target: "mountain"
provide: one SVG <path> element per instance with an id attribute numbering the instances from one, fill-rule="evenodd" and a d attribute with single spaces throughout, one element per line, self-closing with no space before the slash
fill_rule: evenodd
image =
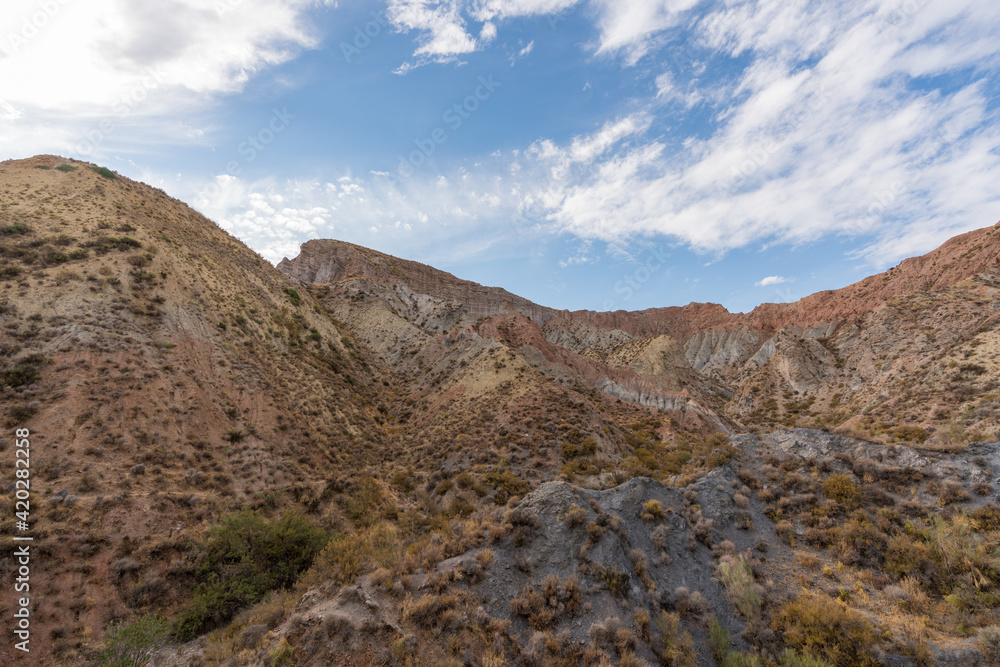
<path id="1" fill-rule="evenodd" d="M 338 241 L 308 241 L 294 260 L 284 259 L 277 268 L 304 284 L 324 284 L 333 308 L 346 322 L 356 310 L 354 303 L 335 305 L 357 285 L 367 285 L 390 308 L 387 323 L 403 319 L 436 333 L 458 327 L 464 332 L 500 340 L 518 349 L 535 369 L 554 376 L 566 371 L 605 393 L 644 405 L 672 411 L 681 406 L 723 431 L 802 426 L 829 428 L 886 442 L 924 440 L 945 448 L 969 438 L 1000 437 L 992 418 L 992 397 L 968 405 L 970 396 L 988 396 L 998 385 L 996 324 L 1000 315 L 1000 224 L 951 239 L 939 249 L 848 287 L 819 293 L 790 304 L 764 304 L 747 314 L 732 314 L 716 303 L 609 313 L 559 311 L 534 304 L 496 288 L 487 288 L 421 265 Z M 385 334 L 381 328 L 366 341 L 376 349 Z M 504 332 L 519 330 L 514 340 Z"/>
<path id="2" fill-rule="evenodd" d="M 340 241 L 314 240 L 275 267 L 185 204 L 99 166 L 52 156 L 0 163 L 0 416 L 9 428 L 30 430 L 30 529 L 19 532 L 14 477 L 0 486 L 5 535 L 31 535 L 31 654 L 0 644 L 2 664 L 70 665 L 114 662 L 137 644 L 160 664 L 215 665 L 714 665 L 992 664 L 1000 647 L 1000 514 L 996 487 L 1000 456 L 997 407 L 1000 226 L 979 230 L 850 287 L 739 314 L 711 304 L 611 313 L 561 311 L 412 262 Z M 4 541 L 0 570 L 14 578 L 18 542 Z M 0 596 L 5 614 L 20 607 L 11 585 Z M 14 461 L 18 447 L 7 440 L 0 452 Z"/>

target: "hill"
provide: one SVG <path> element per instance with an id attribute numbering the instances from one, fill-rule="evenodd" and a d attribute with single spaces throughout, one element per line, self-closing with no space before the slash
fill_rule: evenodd
<path id="1" fill-rule="evenodd" d="M 560 311 L 411 262 L 335 240 L 313 240 L 276 268 L 180 201 L 98 166 L 51 156 L 0 163 L 0 353 L 3 364 L 0 419 L 31 434 L 32 654 L 0 645 L 2 664 L 101 664 L 138 627 L 165 631 L 159 664 L 516 665 L 750 665 L 988 664 L 1000 644 L 1000 512 L 995 484 L 1000 461 L 997 425 L 998 227 L 977 231 L 853 286 L 737 315 L 711 303 L 615 314 Z M 2 486 L 4 534 L 17 535 L 13 477 Z M 0 570 L 13 574 L 15 543 L 4 541 Z M 11 615 L 18 602 L 9 586 L 0 601 Z"/>

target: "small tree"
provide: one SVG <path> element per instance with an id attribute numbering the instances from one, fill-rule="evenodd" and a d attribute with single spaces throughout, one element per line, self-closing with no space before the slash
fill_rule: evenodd
<path id="1" fill-rule="evenodd" d="M 130 622 L 122 621 L 113 622 L 106 628 L 104 637 L 105 649 L 101 656 L 101 665 L 112 667 L 140 667 L 147 664 L 152 656 L 163 646 L 170 632 L 170 626 L 168 622 L 154 615 L 146 615 Z"/>

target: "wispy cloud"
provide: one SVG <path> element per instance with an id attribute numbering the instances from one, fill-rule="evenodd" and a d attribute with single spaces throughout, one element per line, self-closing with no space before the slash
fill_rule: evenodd
<path id="1" fill-rule="evenodd" d="M 778 276 L 771 276 L 763 278 L 762 280 L 756 282 L 754 286 L 760 287 L 764 287 L 771 286 L 784 283 L 788 281 L 788 279 L 784 277 Z"/>
<path id="2" fill-rule="evenodd" d="M 559 14 L 577 6 L 584 6 L 595 16 L 600 35 L 595 52 L 611 55 L 623 54 L 627 64 L 634 64 L 660 40 L 664 31 L 679 24 L 687 12 L 699 4 L 702 0 L 442 0 L 436 3 L 425 0 L 390 0 L 390 16 L 401 30 L 419 30 L 424 36 L 414 55 L 444 60 L 469 53 L 488 44 L 497 35 L 495 27 L 488 30 L 489 39 L 475 40 L 468 22 L 479 22 L 492 26 L 507 20 L 529 16 Z"/>
<path id="3" fill-rule="evenodd" d="M 441 245 L 452 253 L 492 252 L 519 234 L 566 234 L 618 244 L 635 238 L 662 237 L 714 255 L 753 244 L 807 243 L 832 236 L 857 237 L 855 258 L 878 267 L 929 249 L 955 233 L 995 222 L 1000 216 L 1000 136 L 996 83 L 1000 69 L 1000 5 L 975 1 L 873 0 L 853 4 L 828 0 L 640 1 L 580 0 L 392 0 L 390 15 L 398 27 L 415 33 L 414 65 L 457 57 L 502 39 L 506 21 L 585 6 L 600 39 L 587 47 L 630 64 L 643 54 L 664 54 L 677 34 L 698 49 L 687 69 L 668 66 L 666 56 L 643 60 L 646 88 L 589 131 L 567 139 L 542 138 L 516 150 L 488 148 L 480 160 L 440 162 L 400 184 L 374 171 L 353 181 L 356 191 L 285 179 L 225 183 L 231 194 L 201 204 L 231 230 L 253 236 L 269 259 L 280 259 L 308 234 L 349 236 L 362 243 L 393 236 L 382 248 Z M 780 275 L 758 281 L 760 287 L 780 284 Z M 698 130 L 678 129 L 697 115 Z M 274 204 L 272 196 L 288 196 L 282 207 Z M 248 196 L 259 193 L 270 210 Z"/>
<path id="4" fill-rule="evenodd" d="M 576 146 L 601 145 L 608 128 L 564 146 L 542 141 L 531 155 L 552 177 L 533 196 L 551 205 L 546 218 L 559 228 L 586 238 L 614 239 L 626 235 L 667 234 L 701 251 L 724 251 L 760 241 L 807 242 L 832 234 L 873 235 L 874 239 L 857 254 L 880 266 L 929 247 L 962 230 L 992 224 L 1000 215 L 1000 193 L 988 184 L 1000 180 L 1000 142 L 995 107 L 986 89 L 997 72 L 1000 45 L 983 43 L 983 36 L 1000 28 L 1000 9 L 974 2 L 873 5 L 866 11 L 836 2 L 739 2 L 708 12 L 696 23 L 695 36 L 724 57 L 750 57 L 734 86 L 728 79 L 702 83 L 706 98 L 699 111 L 714 118 L 711 135 L 687 140 L 681 149 L 670 150 L 658 136 L 615 145 L 567 179 L 564 165 Z M 962 85 L 944 90 L 921 78 L 948 72 L 961 76 Z M 668 74 L 658 80 L 657 95 L 672 95 L 673 81 Z M 553 171 L 552 159 L 563 160 Z M 914 14 L 904 10 L 919 4 Z"/>

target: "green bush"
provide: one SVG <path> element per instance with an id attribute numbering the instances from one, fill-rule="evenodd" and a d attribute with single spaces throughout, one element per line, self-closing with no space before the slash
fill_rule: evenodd
<path id="1" fill-rule="evenodd" d="M 58 165 L 55 169 L 62 172 L 69 172 L 76 171 L 77 167 L 69 164 L 65 164 Z"/>
<path id="2" fill-rule="evenodd" d="M 220 525 L 213 529 L 208 538 L 198 549 L 206 554 L 195 575 L 201 582 L 177 620 L 176 633 L 179 641 L 187 641 L 231 619 L 238 611 L 259 601 L 271 590 L 289 587 L 301 572 L 305 571 L 326 543 L 327 535 L 305 516 L 291 512 L 274 521 L 266 521 L 251 510 L 246 509 L 223 518 Z"/>
<path id="3" fill-rule="evenodd" d="M 5 384 L 11 387 L 15 388 L 32 384 L 40 378 L 40 373 L 36 365 L 25 363 L 20 363 L 4 371 L 3 379 Z"/>
<path id="4" fill-rule="evenodd" d="M 0 228 L 0 235 L 8 236 L 11 235 L 24 235 L 30 233 L 30 228 L 28 225 L 21 223 L 17 223 L 9 225 Z"/>
<path id="5" fill-rule="evenodd" d="M 296 306 L 300 305 L 301 301 L 301 297 L 296 290 L 288 287 L 285 291 L 289 298 L 292 304 Z"/>
<path id="6" fill-rule="evenodd" d="M 105 167 L 91 166 L 90 168 L 94 171 L 99 175 L 106 179 L 113 180 L 119 176 L 115 172 Z"/>
<path id="7" fill-rule="evenodd" d="M 98 254 L 104 254 L 112 250 L 124 251 L 133 248 L 141 248 L 141 243 L 135 239 L 127 236 L 116 237 L 104 236 L 98 236 L 97 238 L 86 241 L 82 245 L 88 248 L 94 248 Z"/>
<path id="8" fill-rule="evenodd" d="M 104 639 L 105 649 L 99 657 L 99 665 L 113 667 L 139 667 L 148 663 L 150 659 L 163 645 L 170 633 L 170 627 L 168 622 L 154 615 L 147 615 L 130 622 L 121 621 L 113 623 L 105 630 Z"/>
<path id="9" fill-rule="evenodd" d="M 65 253 L 57 250 L 52 250 L 44 256 L 45 261 L 50 264 L 60 264 L 69 260 L 69 256 Z"/>
<path id="10" fill-rule="evenodd" d="M 496 489 L 495 501 L 499 504 L 506 504 L 510 497 L 526 495 L 530 490 L 530 485 L 524 480 L 506 471 L 494 471 L 485 474 L 482 479 L 484 483 Z"/>
<path id="11" fill-rule="evenodd" d="M 578 442 L 565 442 L 560 445 L 560 452 L 565 460 L 569 460 L 583 456 L 590 456 L 596 453 L 597 449 L 597 442 L 592 438 L 588 437 Z"/>

